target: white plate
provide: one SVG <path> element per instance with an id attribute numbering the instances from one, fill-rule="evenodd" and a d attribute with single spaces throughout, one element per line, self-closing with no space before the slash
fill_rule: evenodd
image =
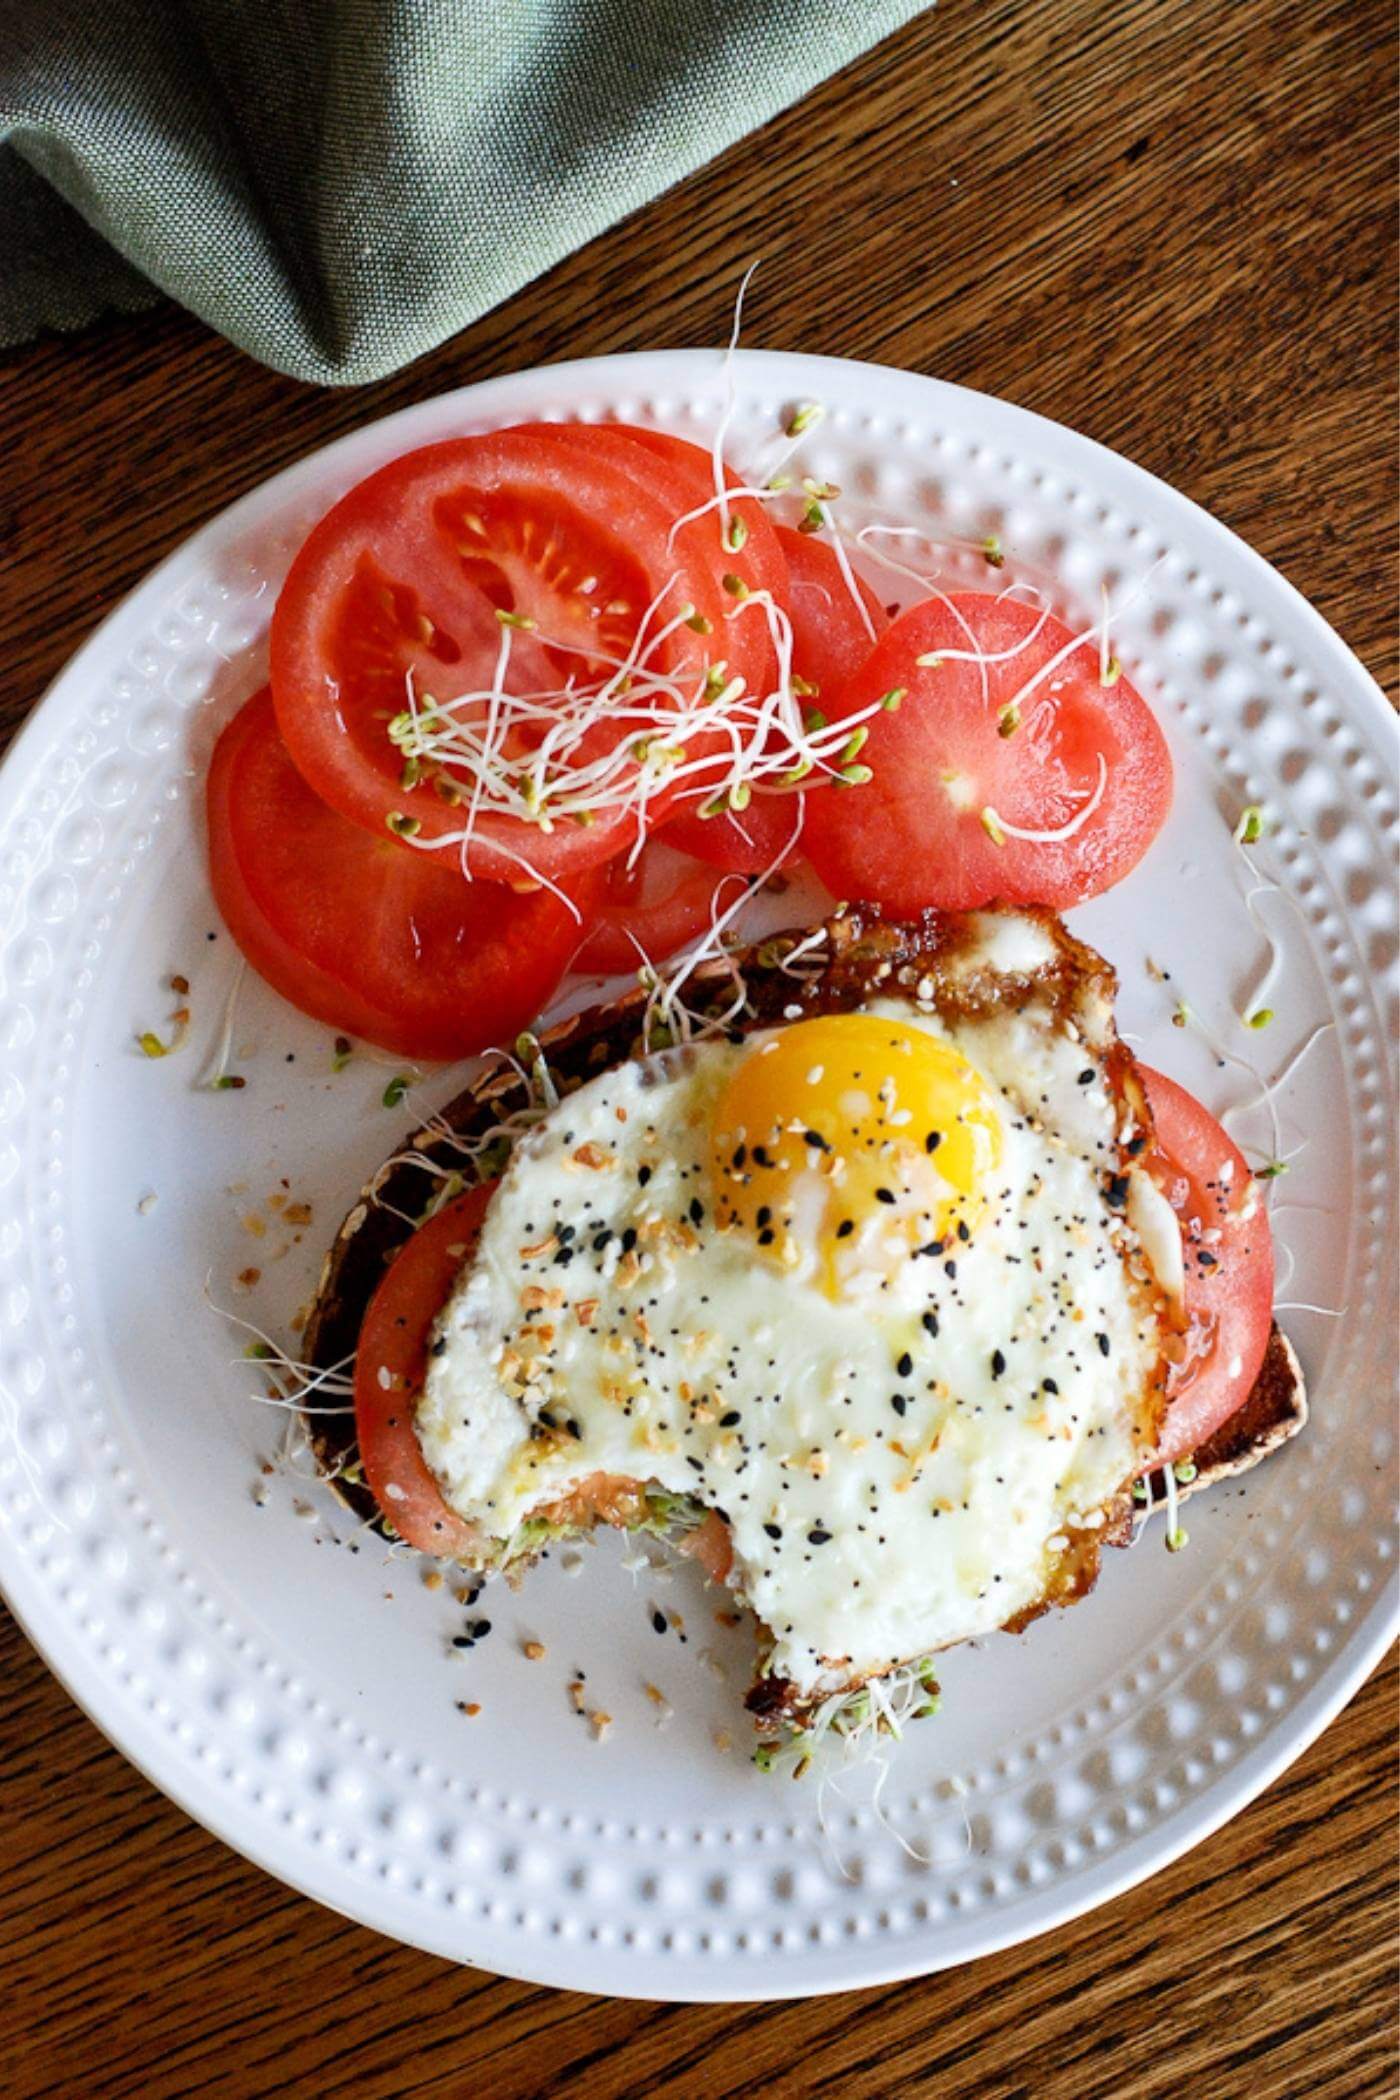
<path id="1" fill-rule="evenodd" d="M 329 500 L 385 458 L 463 428 L 552 413 L 644 419 L 705 434 L 723 394 L 717 356 L 675 352 L 551 368 L 422 404 L 308 459 L 204 528 L 111 618 L 65 671 L 13 750 L 0 783 L 0 1574 L 13 1607 L 59 1676 L 123 1751 L 193 1815 L 283 1879 L 361 1921 L 449 1957 L 574 1988 L 658 1998 L 725 1999 L 811 1993 L 928 1971 L 1020 1940 L 1101 1902 L 1207 1836 L 1293 1759 L 1359 1685 L 1393 1626 L 1390 1278 L 1395 1265 L 1394 1082 L 1393 723 L 1371 680 L 1291 588 L 1220 526 L 1134 466 L 1026 412 L 906 373 L 788 355 L 741 356 L 733 449 L 751 454 L 796 399 L 828 404 L 806 458 L 875 509 L 975 541 L 999 531 L 1015 571 L 1051 581 L 1061 610 L 1096 615 L 1100 585 L 1152 581 L 1116 631 L 1119 652 L 1164 719 L 1179 769 L 1170 825 L 1132 879 L 1075 919 L 1121 970 L 1123 1026 L 1219 1109 L 1254 1089 L 1170 1017 L 1183 994 L 1231 1052 L 1275 1078 L 1286 1146 L 1309 1142 L 1276 1193 L 1298 1297 L 1346 1315 L 1284 1314 L 1308 1368 L 1315 1418 L 1303 1439 L 1248 1480 L 1192 1505 L 1190 1551 L 1167 1557 L 1157 1532 L 1111 1562 L 1086 1604 L 946 1659 L 943 1714 L 915 1729 L 890 1762 L 882 1809 L 920 1857 L 901 1849 L 871 1807 L 869 1769 L 819 1793 L 756 1773 L 742 1756 L 745 1637 L 719 1628 L 692 1573 L 630 1575 L 609 1541 L 572 1577 L 556 1562 L 487 1600 L 495 1636 L 468 1656 L 450 1649 L 463 1609 L 365 1537 L 352 1554 L 279 1476 L 261 1508 L 252 1493 L 279 1422 L 244 1397 L 253 1380 L 201 1290 L 279 1327 L 305 1293 L 343 1209 L 403 1124 L 380 1105 L 386 1070 L 361 1058 L 332 1076 L 326 1036 L 249 980 L 235 1020 L 244 1092 L 196 1087 L 234 967 L 203 876 L 200 778 L 216 728 L 259 681 L 268 613 L 291 550 Z M 1272 1029 L 1251 1035 L 1237 1017 L 1266 951 L 1244 908 L 1230 825 L 1248 800 L 1281 819 L 1257 859 L 1281 887 L 1255 906 L 1287 950 Z M 165 1024 L 172 970 L 193 981 L 194 1042 L 160 1064 L 134 1050 L 135 1030 Z M 282 1177 L 315 1214 L 301 1236 L 243 1225 Z M 564 1692 L 575 1666 L 616 1725 L 594 1744 Z M 651 1628 L 654 1601 L 685 1614 L 688 1643 Z M 975 556 L 952 556 L 945 573 L 986 580 Z M 646 1679 L 675 1703 L 660 1729 Z"/>

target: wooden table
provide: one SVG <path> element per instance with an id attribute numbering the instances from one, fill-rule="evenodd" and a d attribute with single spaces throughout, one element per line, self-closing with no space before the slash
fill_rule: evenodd
<path id="1" fill-rule="evenodd" d="M 515 366 L 620 349 L 718 340 L 744 263 L 763 254 L 747 310 L 747 340 L 904 364 L 1009 397 L 1117 447 L 1208 506 L 1284 570 L 1383 680 L 1393 675 L 1393 12 L 1385 0 L 950 0 L 822 91 L 409 371 L 370 389 L 320 394 L 258 368 L 171 308 L 28 347 L 6 361 L 3 515 L 17 583 L 0 606 L 0 724 L 15 726 L 71 651 L 126 589 L 211 513 L 308 449 L 411 400 Z M 916 1983 L 767 2009 L 661 2007 L 575 1997 L 457 1969 L 384 1940 L 293 1895 L 187 1821 L 103 1742 L 7 1621 L 3 1623 L 4 1876 L 0 1876 L 0 2087 L 13 2096 L 438 2094 L 587 2096 L 835 2094 L 1288 2096 L 1353 2100 L 1394 2091 L 1394 1667 L 1380 1673 L 1290 1774 L 1197 1854 L 1082 1923 L 975 1967 Z"/>

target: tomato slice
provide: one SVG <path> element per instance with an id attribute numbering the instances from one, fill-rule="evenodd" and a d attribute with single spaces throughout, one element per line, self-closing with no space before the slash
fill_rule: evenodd
<path id="1" fill-rule="evenodd" d="M 265 691 L 246 704 L 218 739 L 207 784 L 211 871 L 216 902 L 245 956 L 275 989 L 310 1016 L 407 1057 L 452 1060 L 513 1039 L 545 1006 L 580 940 L 582 924 L 562 901 L 543 889 L 523 897 L 501 884 L 465 880 L 450 861 L 361 830 L 321 802 L 301 778 L 279 736 L 271 696 Z M 596 877 L 579 877 L 580 896 L 588 897 Z"/>
<path id="2" fill-rule="evenodd" d="M 359 1336 L 354 1379 L 357 1437 L 366 1480 L 385 1517 L 409 1544 L 428 1554 L 477 1559 L 485 1542 L 478 1529 L 449 1508 L 424 1458 L 415 1425 L 415 1407 L 426 1376 L 428 1334 L 477 1238 L 484 1213 L 496 1184 L 492 1181 L 455 1198 L 416 1231 L 388 1267 L 367 1307 Z"/>
<path id="3" fill-rule="evenodd" d="M 802 855 L 808 797 L 789 793 L 756 794 L 742 813 L 725 811 L 708 818 L 682 813 L 667 820 L 665 840 L 718 871 L 755 875 L 766 873 L 780 863 L 788 866 Z"/>
<path id="4" fill-rule="evenodd" d="M 823 710 L 860 667 L 890 620 L 871 587 L 856 579 L 865 618 L 855 602 L 830 543 L 781 525 L 775 531 L 788 566 L 788 606 L 793 636 L 792 672 L 806 689 L 805 704 Z M 719 868 L 759 874 L 773 866 L 792 837 L 797 812 L 792 796 L 784 794 L 759 794 L 745 811 L 703 818 L 680 803 L 668 822 L 668 837 L 685 850 Z"/>
<path id="5" fill-rule="evenodd" d="M 1246 1160 L 1214 1117 L 1179 1084 L 1157 1071 L 1138 1066 L 1155 1127 L 1156 1143 L 1143 1162 L 1173 1206 L 1182 1230 L 1189 1354 L 1172 1372 L 1158 1460 L 1173 1461 L 1193 1452 L 1248 1399 L 1263 1362 L 1273 1318 L 1274 1266 L 1269 1216 Z"/>
<path id="6" fill-rule="evenodd" d="M 695 1529 L 678 1535 L 673 1542 L 679 1553 L 696 1561 L 710 1581 L 719 1584 L 725 1583 L 733 1567 L 733 1542 L 729 1525 L 717 1510 L 711 1509 Z"/>
<path id="7" fill-rule="evenodd" d="M 832 545 L 820 537 L 780 525 L 776 534 L 787 560 L 789 576 L 789 609 L 793 631 L 793 670 L 813 690 L 811 701 L 825 711 L 828 704 L 861 666 L 877 641 L 890 625 L 890 617 L 872 587 L 857 576 L 858 608 Z"/>
<path id="8" fill-rule="evenodd" d="M 243 881 L 233 845 L 233 801 L 231 792 L 243 741 L 253 730 L 275 737 L 275 722 L 266 695 L 261 701 L 250 701 L 223 733 L 213 755 L 206 785 L 211 881 L 219 912 L 243 956 L 261 977 L 302 1012 L 336 1030 L 377 1043 L 385 1043 L 393 1028 L 393 1017 L 361 996 L 293 944 L 262 912 Z"/>
<path id="9" fill-rule="evenodd" d="M 428 718 L 497 739 L 497 773 L 518 783 L 531 756 L 560 728 L 565 680 L 596 685 L 625 657 L 657 596 L 666 609 L 692 603 L 707 633 L 674 620 L 647 663 L 688 696 L 704 677 L 728 605 L 716 564 L 690 565 L 691 549 L 669 543 L 678 503 L 566 428 L 538 426 L 504 430 L 427 447 L 393 462 L 352 489 L 313 530 L 290 569 L 271 622 L 271 677 L 282 735 L 305 779 L 337 812 L 378 835 L 413 824 L 427 838 L 470 830 L 470 871 L 509 880 L 527 869 L 554 880 L 611 858 L 665 808 L 664 790 L 652 795 L 645 816 L 635 806 L 638 769 L 622 755 L 639 732 L 635 709 L 616 705 L 579 727 L 570 770 L 618 756 L 603 801 L 585 812 L 472 807 L 473 775 L 447 748 L 420 756 L 420 778 L 405 786 L 404 752 L 389 731 L 407 709 L 410 689 Z M 495 689 L 503 644 L 508 650 L 501 691 L 536 698 L 511 710 L 502 736 L 502 709 L 485 696 Z M 665 622 L 659 611 L 646 631 L 657 635 Z"/>
<path id="10" fill-rule="evenodd" d="M 1151 710 L 1122 675 L 1102 685 L 1097 635 L 1076 638 L 1058 621 L 1011 598 L 963 594 L 917 604 L 898 618 L 826 713 L 838 721 L 874 707 L 860 759 L 873 776 L 860 786 L 810 797 L 806 847 L 821 879 L 841 898 L 870 900 L 898 912 L 973 908 L 995 900 L 1067 908 L 1109 888 L 1139 862 L 1166 818 L 1173 784 L 1169 752 Z M 896 688 L 905 694 L 896 711 L 877 711 L 880 698 Z"/>
<path id="11" fill-rule="evenodd" d="M 589 915 L 589 932 L 572 965 L 578 970 L 605 975 L 623 972 L 634 973 L 645 961 L 660 962 L 703 933 L 711 925 L 723 879 L 713 867 L 673 848 L 665 835 L 649 837 L 635 865 L 629 868 L 624 855 L 603 871 L 604 885 Z"/>
<path id="12" fill-rule="evenodd" d="M 738 526 L 742 546 L 727 545 L 718 508 L 692 518 L 688 514 L 713 501 L 716 493 L 711 455 L 702 448 L 670 434 L 624 424 L 568 426 L 571 440 L 616 463 L 670 507 L 672 544 L 691 574 L 708 567 L 723 593 L 724 624 L 711 644 L 711 656 L 724 661 L 727 677 L 743 676 L 748 693 L 762 695 L 771 687 L 775 659 L 770 625 L 757 609 L 741 614 L 732 585 L 736 579 L 748 596 L 765 591 L 780 608 L 788 601 L 788 572 L 782 545 L 761 503 L 751 498 L 733 497 L 728 507 L 731 533 Z M 726 486 L 741 487 L 737 475 L 725 468 Z"/>

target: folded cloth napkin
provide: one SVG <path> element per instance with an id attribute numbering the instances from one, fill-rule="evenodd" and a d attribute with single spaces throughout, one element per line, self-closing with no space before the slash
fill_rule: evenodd
<path id="1" fill-rule="evenodd" d="M 0 17 L 0 344 L 171 295 L 258 359 L 304 380 L 344 384 L 378 378 L 431 348 L 921 11 L 927 0 L 6 0 Z"/>

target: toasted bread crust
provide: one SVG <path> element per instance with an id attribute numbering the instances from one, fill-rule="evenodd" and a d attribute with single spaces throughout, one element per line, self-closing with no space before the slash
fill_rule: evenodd
<path id="1" fill-rule="evenodd" d="M 686 990 L 691 1011 L 718 1016 L 732 1005 L 737 971 L 742 974 L 746 1011 L 728 1027 L 732 1037 L 824 1012 L 849 1011 L 875 996 L 913 989 L 939 1005 L 942 974 L 967 936 L 963 922 L 928 913 L 913 921 L 889 922 L 864 905 L 828 921 L 818 947 L 807 930 L 768 937 L 732 959 L 700 965 Z M 460 1141 L 482 1138 L 523 1098 L 518 1073 L 505 1063 L 479 1077 L 441 1112 L 433 1128 L 416 1130 L 362 1192 L 327 1254 L 304 1338 L 305 1361 L 326 1367 L 353 1354 L 366 1306 L 382 1275 L 448 1173 L 463 1168 Z M 1247 1470 L 1300 1430 L 1308 1418 L 1302 1375 L 1292 1348 L 1275 1325 L 1259 1378 L 1244 1406 L 1196 1453 L 1196 1478 L 1181 1496 Z M 565 1091 L 608 1066 L 642 1054 L 646 994 L 639 989 L 608 1005 L 577 1014 L 539 1034 L 554 1082 Z M 1112 970 L 1048 912 L 1036 914 L 1055 942 L 1057 966 L 1030 974 L 1011 990 L 1014 1003 L 1056 995 L 1061 961 L 1096 981 L 1110 999 L 1116 986 Z M 1134 1507 L 1126 1489 L 1103 1531 L 1083 1536 L 1083 1551 L 1069 1559 L 1057 1593 L 1010 1627 L 1017 1630 L 1050 1604 L 1067 1604 L 1093 1587 L 1101 1545 L 1130 1543 Z M 354 1445 L 350 1418 L 308 1417 L 307 1427 L 320 1460 L 332 1471 Z M 794 1687 L 766 1677 L 756 1684 L 748 1702 L 760 1723 L 799 1717 Z M 1118 1044 L 1112 1052 L 1141 1115 L 1147 1114 L 1130 1051 Z M 366 1489 L 342 1485 L 346 1498 L 364 1516 L 378 1513 Z M 963 1012 L 978 1002 L 976 978 L 960 980 L 957 998 Z M 997 981 L 998 1005 L 1007 1005 L 1005 978 Z"/>
<path id="2" fill-rule="evenodd" d="M 1308 1421 L 1308 1404 L 1301 1366 L 1290 1343 L 1275 1322 L 1258 1377 L 1245 1404 L 1195 1452 L 1196 1478 L 1179 1492 L 1185 1497 L 1222 1479 L 1244 1473 L 1298 1433 Z"/>

